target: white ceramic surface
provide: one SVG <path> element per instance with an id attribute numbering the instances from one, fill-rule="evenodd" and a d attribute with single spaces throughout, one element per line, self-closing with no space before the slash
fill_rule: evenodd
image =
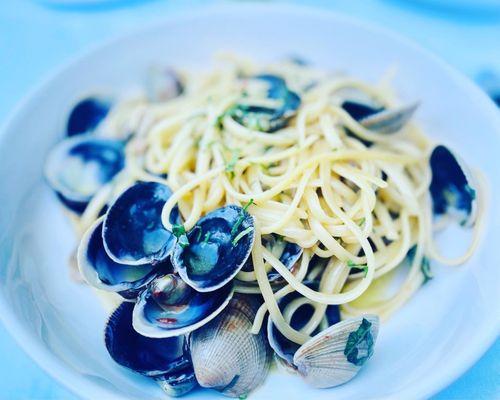
<path id="1" fill-rule="evenodd" d="M 161 62 L 182 66 L 205 66 L 216 50 L 231 50 L 265 61 L 292 54 L 301 56 L 324 68 L 339 69 L 368 80 L 376 79 L 390 66 L 396 64 L 400 67 L 395 83 L 403 99 L 420 99 L 423 105 L 415 118 L 435 140 L 452 144 L 469 163 L 481 169 L 491 184 L 490 204 L 500 204 L 500 181 L 498 152 L 500 148 L 500 116 L 492 103 L 472 84 L 433 56 L 395 35 L 328 12 L 281 5 L 247 5 L 212 8 L 172 17 L 157 25 L 99 46 L 60 69 L 31 93 L 19 106 L 0 134 L 0 315 L 6 326 L 24 349 L 51 374 L 84 398 L 123 399 L 164 398 L 155 384 L 114 364 L 104 349 L 102 334 L 106 314 L 90 288 L 73 283 L 68 276 L 67 260 L 76 243 L 69 223 L 42 177 L 42 166 L 48 150 L 61 138 L 69 106 L 81 95 L 96 90 L 118 90 L 140 81 L 149 64 Z M 450 383 L 475 362 L 497 336 L 499 329 L 499 274 L 497 249 L 500 238 L 500 214 L 495 207 L 488 219 L 483 244 L 470 262 L 459 268 L 435 266 L 436 277 L 381 329 L 374 357 L 354 381 L 329 391 L 309 389 L 299 378 L 274 372 L 251 398 L 324 399 L 425 398 Z M 447 236 L 442 241 L 447 251 L 460 251 L 460 238 Z M 199 391 L 189 397 L 217 398 L 216 392 Z"/>

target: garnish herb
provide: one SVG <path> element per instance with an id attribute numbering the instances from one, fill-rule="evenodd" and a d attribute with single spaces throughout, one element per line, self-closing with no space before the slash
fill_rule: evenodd
<path id="1" fill-rule="evenodd" d="M 424 284 L 425 284 L 430 280 L 433 278 L 430 262 L 428 258 L 424 256 L 421 262 L 420 269 L 424 277 L 423 285 Z M 412 264 L 416 253 L 417 247 L 415 244 L 408 252 L 407 254 L 407 258 L 409 263 Z"/>
<path id="2" fill-rule="evenodd" d="M 232 241 L 232 245 L 235 247 L 239 240 L 240 240 L 245 236 L 251 232 L 253 228 L 254 227 L 248 227 L 237 235 Z"/>
<path id="3" fill-rule="evenodd" d="M 172 234 L 178 238 L 181 236 L 186 234 L 186 231 L 183 225 L 181 224 L 176 224 L 172 225 Z"/>
<path id="4" fill-rule="evenodd" d="M 367 265 L 359 264 L 354 263 L 351 259 L 347 262 L 347 266 L 351 268 L 354 268 L 362 270 L 364 273 L 364 277 L 368 276 L 367 275 L 368 270 L 368 266 Z"/>
<path id="5" fill-rule="evenodd" d="M 421 271 L 424 277 L 423 285 L 424 284 L 426 284 L 429 280 L 433 279 L 433 276 L 431 268 L 429 259 L 426 257 L 424 257 L 421 264 Z"/>
<path id="6" fill-rule="evenodd" d="M 372 325 L 367 319 L 363 318 L 361 323 L 357 330 L 350 333 L 347 340 L 346 346 L 344 350 L 344 354 L 349 362 L 357 366 L 361 366 L 373 355 L 373 346 L 374 342 L 371 330 Z"/>
<path id="7" fill-rule="evenodd" d="M 366 221 L 366 218 L 362 218 L 358 224 L 360 227 L 363 227 Z"/>
<path id="8" fill-rule="evenodd" d="M 210 238 L 212 233 L 210 231 L 206 233 L 204 237 L 204 239 L 202 243 L 204 244 L 208 243 L 208 242 Z"/>
<path id="9" fill-rule="evenodd" d="M 234 178 L 235 174 L 234 172 L 234 168 L 239 158 L 240 154 L 240 150 L 238 149 L 231 149 L 231 160 L 228 162 L 226 162 L 225 171 L 229 173 L 230 173 L 231 178 Z"/>
<path id="10" fill-rule="evenodd" d="M 201 227 L 200 226 L 196 226 L 195 228 L 197 232 L 196 241 L 196 242 L 200 242 L 199 241 L 203 232 Z"/>
<path id="11" fill-rule="evenodd" d="M 251 200 L 244 206 L 243 205 L 242 211 L 241 211 L 237 220 L 231 230 L 231 236 L 234 236 L 238 230 L 243 221 L 245 217 L 244 213 L 245 213 L 250 205 L 253 204 L 253 199 L 249 199 Z"/>
<path id="12" fill-rule="evenodd" d="M 186 248 L 189 244 L 189 242 L 188 238 L 186 234 L 186 230 L 182 224 L 174 224 L 172 227 L 172 232 L 174 236 L 178 239 L 178 243 L 182 248 Z"/>

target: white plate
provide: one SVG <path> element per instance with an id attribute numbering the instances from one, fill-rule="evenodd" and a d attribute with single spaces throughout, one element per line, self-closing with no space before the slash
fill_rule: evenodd
<path id="1" fill-rule="evenodd" d="M 68 276 L 67 259 L 76 243 L 69 223 L 42 177 L 42 166 L 48 151 L 62 136 L 69 107 L 79 95 L 98 89 L 118 90 L 139 81 L 150 64 L 162 62 L 183 66 L 205 66 L 214 52 L 220 49 L 231 50 L 263 60 L 272 60 L 291 54 L 299 55 L 325 68 L 342 69 L 362 78 L 375 80 L 394 62 L 400 66 L 395 84 L 403 98 L 422 100 L 422 106 L 417 115 L 418 121 L 434 139 L 450 143 L 473 165 L 483 170 L 491 184 L 491 204 L 500 204 L 500 175 L 498 171 L 500 143 L 500 122 L 498 112 L 493 105 L 473 84 L 430 54 L 395 35 L 328 12 L 281 5 L 250 5 L 207 9 L 172 17 L 159 24 L 107 43 L 81 56 L 54 74 L 27 97 L 4 127 L 0 139 L 0 314 L 7 327 L 23 348 L 50 373 L 82 397 L 116 399 L 163 398 L 162 394 L 153 382 L 124 370 L 109 359 L 103 344 L 102 333 L 106 315 L 90 288 L 72 283 Z M 327 399 L 396 398 L 425 398 L 449 384 L 474 363 L 490 345 L 498 333 L 499 323 L 498 307 L 500 214 L 495 207 L 488 219 L 484 243 L 468 265 L 457 268 L 436 267 L 436 277 L 387 323 L 382 326 L 374 357 L 356 379 L 332 390 L 311 390 L 297 377 L 273 373 L 252 398 Z M 447 240 L 448 249 L 459 251 L 461 244 L 454 240 Z M 216 392 L 199 391 L 191 396 L 216 397 Z"/>

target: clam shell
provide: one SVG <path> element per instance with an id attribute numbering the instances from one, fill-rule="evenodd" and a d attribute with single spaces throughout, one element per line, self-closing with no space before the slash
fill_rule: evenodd
<path id="1" fill-rule="evenodd" d="M 429 188 L 433 203 L 433 211 L 435 215 L 449 214 L 455 217 L 463 227 L 472 227 L 477 219 L 477 201 L 475 188 L 478 186 L 473 174 L 464 161 L 449 148 L 443 145 L 438 145 L 432 151 L 429 162 L 432 172 L 432 180 Z"/>
<path id="2" fill-rule="evenodd" d="M 195 374 L 199 384 L 203 387 L 216 389 L 226 396 L 235 397 L 245 395 L 261 384 L 267 375 L 271 359 L 271 352 L 264 332 L 254 335 L 250 331 L 256 311 L 256 306 L 250 298 L 239 295 L 233 298 L 229 305 L 223 313 L 203 327 L 193 332 L 190 337 L 190 350 Z"/>
<path id="3" fill-rule="evenodd" d="M 337 386 L 349 381 L 356 375 L 373 353 L 373 347 L 377 337 L 379 325 L 379 318 L 374 315 L 367 315 L 342 321 L 321 332 L 302 345 L 294 355 L 294 363 L 300 375 L 312 386 L 318 388 L 325 388 Z M 356 335 L 363 334 L 360 340 L 356 342 Z"/>
<path id="4" fill-rule="evenodd" d="M 409 121 L 420 104 L 417 102 L 399 107 L 381 111 L 361 119 L 360 122 L 365 128 L 382 133 L 388 134 L 397 132 L 403 128 Z"/>

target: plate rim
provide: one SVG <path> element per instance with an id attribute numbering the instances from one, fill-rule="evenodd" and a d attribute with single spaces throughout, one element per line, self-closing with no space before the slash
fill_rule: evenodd
<path id="1" fill-rule="evenodd" d="M 17 119 L 22 117 L 24 109 L 37 100 L 58 76 L 84 60 L 93 53 L 116 45 L 124 41 L 171 24 L 185 23 L 202 18 L 208 18 L 214 14 L 230 14 L 243 9 L 253 13 L 261 12 L 304 16 L 308 18 L 341 21 L 361 29 L 378 33 L 400 43 L 418 55 L 427 59 L 443 70 L 450 78 L 459 83 L 463 90 L 471 96 L 469 101 L 475 101 L 496 127 L 496 134 L 500 134 L 500 114 L 493 102 L 482 90 L 467 77 L 435 54 L 414 41 L 396 32 L 371 22 L 318 6 L 310 6 L 284 3 L 260 4 L 220 4 L 215 4 L 198 6 L 194 9 L 184 8 L 171 11 L 169 15 L 157 21 L 144 23 L 139 26 L 97 41 L 72 55 L 65 61 L 41 76 L 36 83 L 17 103 L 7 114 L 6 118 L 0 127 L 0 148 L 4 145 L 8 132 Z M 47 374 L 64 387 L 80 397 L 91 399 L 97 396 L 113 400 L 123 399 L 119 395 L 92 383 L 75 371 L 65 368 L 64 362 L 35 339 L 14 314 L 3 292 L 0 290 L 0 321 L 19 347 L 44 370 Z M 456 380 L 475 364 L 493 344 L 498 337 L 500 322 L 498 317 L 496 322 L 494 318 L 481 332 L 480 337 L 475 340 L 475 346 L 469 346 L 461 354 L 460 362 L 448 367 L 446 373 L 436 373 L 431 377 L 410 386 L 403 391 L 385 398 L 397 399 L 402 398 L 428 398 L 442 390 Z"/>

